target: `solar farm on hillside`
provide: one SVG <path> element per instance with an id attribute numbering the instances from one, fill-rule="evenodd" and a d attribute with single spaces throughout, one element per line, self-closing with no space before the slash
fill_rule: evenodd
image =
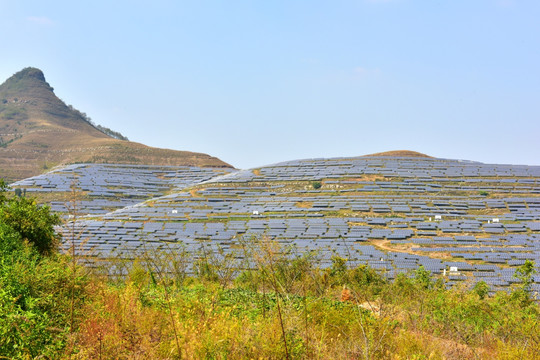
<path id="1" fill-rule="evenodd" d="M 247 170 L 188 167 L 99 164 L 78 164 L 14 183 L 11 187 L 25 189 L 28 193 L 49 200 L 53 210 L 62 212 L 73 220 L 62 229 L 65 251 L 74 244 L 80 254 L 86 254 L 89 260 L 129 259 L 148 249 L 173 252 L 182 249 L 195 252 L 202 246 L 219 247 L 226 252 L 237 250 L 240 239 L 256 238 L 276 241 L 286 246 L 294 246 L 299 252 L 316 251 L 325 267 L 334 255 L 344 257 L 352 264 L 367 264 L 393 279 L 398 273 L 412 271 L 421 265 L 435 275 L 443 277 L 449 287 L 457 283 L 472 284 L 483 279 L 493 290 L 508 288 L 515 280 L 515 269 L 529 259 L 540 265 L 540 166 L 497 165 L 466 161 L 426 158 L 386 157 L 358 157 L 291 161 Z M 70 202 L 70 195 L 74 187 L 81 198 L 76 205 Z M 540 276 L 536 275 L 533 291 L 540 291 Z"/>

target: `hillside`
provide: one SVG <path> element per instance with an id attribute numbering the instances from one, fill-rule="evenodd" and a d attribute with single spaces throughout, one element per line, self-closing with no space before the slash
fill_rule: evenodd
<path id="1" fill-rule="evenodd" d="M 284 246 L 295 245 L 299 252 L 317 251 L 322 265 L 330 266 L 332 257 L 338 255 L 385 272 L 386 277 L 391 278 L 422 266 L 451 285 L 484 281 L 492 291 L 507 289 L 515 283 L 515 269 L 527 260 L 538 262 L 540 255 L 538 241 L 540 234 L 540 166 L 484 164 L 468 161 L 397 156 L 294 160 L 247 170 L 186 168 L 132 167 L 125 165 L 76 165 L 11 184 L 51 205 L 52 209 L 65 214 L 71 195 L 70 186 L 76 178 L 81 192 L 77 211 L 78 215 L 92 215 L 76 222 L 75 240 L 71 235 L 74 228 L 70 225 L 64 228 L 65 244 L 80 243 L 80 250 L 101 259 L 131 258 L 150 243 L 157 248 L 180 249 L 196 252 L 202 240 L 233 252 L 241 238 L 261 237 L 274 240 Z M 534 291 L 540 291 L 540 277 L 534 279 Z M 458 268 L 451 276 L 446 273 L 452 268 Z"/>
<path id="2" fill-rule="evenodd" d="M 26 68 L 7 79 L 0 87 L 0 176 L 8 181 L 13 181 L 37 175 L 54 166 L 73 163 L 108 163 L 131 164 L 221 167 L 231 168 L 230 165 L 214 157 L 200 153 L 154 148 L 142 144 L 114 138 L 107 135 L 88 122 L 80 112 L 68 106 L 54 94 L 54 90 L 46 81 L 42 71 L 35 68 Z"/>

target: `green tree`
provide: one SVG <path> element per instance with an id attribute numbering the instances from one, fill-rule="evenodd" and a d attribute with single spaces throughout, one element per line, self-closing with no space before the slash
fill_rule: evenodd
<path id="1" fill-rule="evenodd" d="M 488 284 L 484 281 L 478 281 L 473 288 L 473 292 L 477 294 L 478 295 L 480 299 L 484 299 L 489 293 L 490 288 Z"/>
<path id="2" fill-rule="evenodd" d="M 0 178 L 0 206 L 2 206 L 5 202 L 7 199 L 6 194 L 9 188 L 8 187 L 3 178 Z"/>
<path id="3" fill-rule="evenodd" d="M 50 254 L 56 250 L 59 242 L 59 235 L 54 231 L 54 226 L 60 224 L 60 218 L 51 212 L 48 206 L 39 206 L 34 199 L 30 198 L 16 196 L 9 198 L 6 196 L 7 188 L 4 182 L 0 180 L 0 222 L 10 227 L 20 235 L 21 240 L 26 241 L 35 246 L 40 254 Z"/>
<path id="4" fill-rule="evenodd" d="M 534 262 L 530 260 L 526 260 L 524 264 L 517 268 L 516 273 L 515 271 L 514 277 L 521 280 L 523 290 L 530 293 L 530 287 L 532 283 L 532 279 L 533 275 L 537 273 Z"/>
<path id="5" fill-rule="evenodd" d="M 432 287 L 432 284 L 431 273 L 427 270 L 421 265 L 415 270 L 414 277 L 415 282 L 425 289 L 428 289 Z"/>
<path id="6" fill-rule="evenodd" d="M 516 301 L 519 304 L 524 307 L 528 306 L 532 302 L 531 295 L 531 285 L 533 281 L 533 275 L 537 273 L 534 262 L 526 260 L 524 264 L 517 268 L 514 277 L 520 280 L 521 284 L 516 288 L 512 292 L 512 299 Z"/>
<path id="7" fill-rule="evenodd" d="M 339 256 L 333 256 L 331 260 L 332 261 L 332 265 L 330 269 L 330 275 L 338 284 L 342 284 L 346 277 L 347 269 L 347 259 L 343 258 Z"/>

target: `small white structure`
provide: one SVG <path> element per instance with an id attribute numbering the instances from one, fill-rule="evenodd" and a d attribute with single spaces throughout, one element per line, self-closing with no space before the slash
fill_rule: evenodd
<path id="1" fill-rule="evenodd" d="M 256 216 L 260 215 L 259 212 L 260 211 L 254 210 L 253 213 L 254 216 Z"/>
<path id="2" fill-rule="evenodd" d="M 437 221 L 438 220 L 442 220 L 442 216 L 440 215 L 435 215 L 434 219 Z"/>
<path id="3" fill-rule="evenodd" d="M 457 267 L 453 266 L 451 266 L 449 271 L 449 275 L 460 275 L 460 274 Z"/>
<path id="4" fill-rule="evenodd" d="M 499 223 L 499 218 L 493 218 L 492 221 L 494 223 Z"/>
<path id="5" fill-rule="evenodd" d="M 175 209 L 170 212 L 173 214 L 177 214 L 178 212 L 179 211 Z"/>

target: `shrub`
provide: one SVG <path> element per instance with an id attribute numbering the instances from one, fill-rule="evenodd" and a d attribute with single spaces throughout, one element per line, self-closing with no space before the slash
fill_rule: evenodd
<path id="1" fill-rule="evenodd" d="M 0 354 L 8 358 L 35 358 L 41 355 L 45 358 L 57 358 L 65 346 L 70 327 L 69 309 L 72 303 L 71 299 L 81 300 L 83 292 L 84 277 L 78 276 L 74 277 L 69 269 L 66 258 L 56 255 L 44 256 L 39 253 L 37 248 L 22 240 L 21 235 L 11 227 L 4 223 L 0 223 Z"/>
<path id="2" fill-rule="evenodd" d="M 3 181 L 0 185 L 0 221 L 10 227 L 18 233 L 23 241 L 27 241 L 36 247 L 39 253 L 44 254 L 51 254 L 56 248 L 59 241 L 59 237 L 54 230 L 54 226 L 60 224 L 60 218 L 55 214 L 51 213 L 49 206 L 39 206 L 34 199 L 18 196 L 11 198 L 6 197 L 6 187 Z"/>
<path id="3" fill-rule="evenodd" d="M 478 281 L 473 288 L 473 292 L 474 292 L 478 295 L 480 299 L 484 299 L 489 293 L 490 288 L 488 284 L 487 283 L 483 281 Z"/>

